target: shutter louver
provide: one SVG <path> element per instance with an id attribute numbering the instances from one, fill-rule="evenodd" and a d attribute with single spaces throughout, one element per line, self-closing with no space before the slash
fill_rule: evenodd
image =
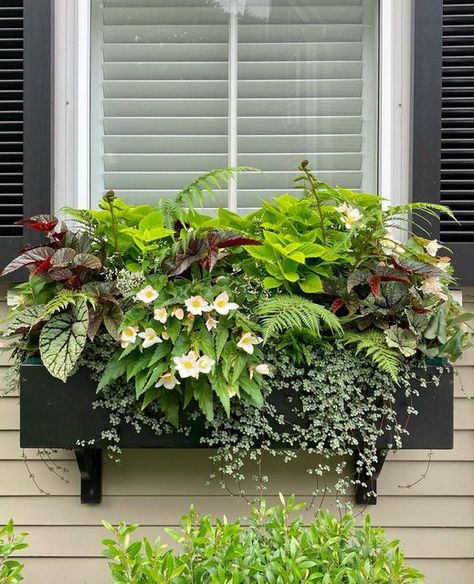
<path id="1" fill-rule="evenodd" d="M 12 243 L 12 238 L 17 238 L 20 246 L 22 239 L 22 227 L 14 224 L 23 217 L 23 0 L 9 0 L 0 4 L 0 246 L 8 237 L 8 243 Z"/>
<path id="2" fill-rule="evenodd" d="M 442 119 L 441 182 L 441 202 L 449 206 L 456 216 L 458 223 L 445 216 L 441 219 L 440 234 L 442 240 L 446 245 L 468 243 L 474 244 L 474 3 L 460 0 L 444 0 L 443 17 Z"/>
<path id="3" fill-rule="evenodd" d="M 355 189 L 376 190 L 376 165 L 377 89 L 375 53 L 377 31 L 375 0 L 201 0 L 94 0 L 92 16 L 92 206 L 96 205 L 104 190 L 112 189 L 128 201 L 153 203 L 160 197 L 171 196 L 202 171 L 228 165 L 229 2 L 242 7 L 238 20 L 237 76 L 238 80 L 237 122 L 237 164 L 263 169 L 263 173 L 243 175 L 238 178 L 238 204 L 241 211 L 253 209 L 259 199 L 292 189 L 297 166 L 305 157 L 322 179 Z M 227 206 L 227 192 L 221 190 L 209 206 Z"/>

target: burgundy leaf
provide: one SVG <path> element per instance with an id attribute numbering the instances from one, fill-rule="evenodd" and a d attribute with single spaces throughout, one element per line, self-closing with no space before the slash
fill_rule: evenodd
<path id="1" fill-rule="evenodd" d="M 175 276 L 180 275 L 187 271 L 191 266 L 193 264 L 198 261 L 207 253 L 208 249 L 207 240 L 194 238 L 190 240 L 186 249 L 181 249 L 177 254 L 175 259 L 174 268 L 169 274 L 171 276 Z"/>
<path id="2" fill-rule="evenodd" d="M 103 321 L 103 319 L 101 315 L 91 311 L 89 313 L 89 320 L 87 332 L 87 335 L 90 341 L 93 341 Z"/>
<path id="3" fill-rule="evenodd" d="M 93 270 L 100 270 L 102 266 L 100 259 L 95 256 L 91 254 L 83 253 L 79 253 L 74 259 L 74 264 L 81 267 L 87 268 Z"/>
<path id="4" fill-rule="evenodd" d="M 48 257 L 42 261 L 36 268 L 33 272 L 33 275 L 37 275 L 41 273 L 50 269 L 52 265 L 51 258 L 52 257 Z"/>
<path id="5" fill-rule="evenodd" d="M 377 275 L 378 274 L 373 274 L 368 278 L 368 282 L 370 289 L 372 293 L 375 297 L 379 297 L 380 295 L 380 288 L 381 276 Z"/>
<path id="6" fill-rule="evenodd" d="M 39 265 L 51 256 L 55 251 L 49 246 L 42 245 L 40 246 L 35 246 L 26 250 L 8 264 L 3 270 L 0 275 L 5 275 L 23 267 L 34 265 Z"/>
<path id="7" fill-rule="evenodd" d="M 235 235 L 223 240 L 222 240 L 217 243 L 217 248 L 223 248 L 236 246 L 253 245 L 262 245 L 262 242 L 254 239 L 239 235 Z"/>
<path id="8" fill-rule="evenodd" d="M 335 314 L 337 314 L 339 310 L 340 310 L 347 307 L 345 300 L 341 298 L 336 298 L 333 302 L 330 308 L 331 312 Z"/>
<path id="9" fill-rule="evenodd" d="M 82 283 L 80 280 L 79 276 L 76 274 L 70 278 L 66 281 L 66 285 L 70 288 L 76 290 L 80 289 L 82 287 Z"/>
<path id="10" fill-rule="evenodd" d="M 48 270 L 48 274 L 53 280 L 58 281 L 64 281 L 69 280 L 72 276 L 73 278 L 73 273 L 69 268 L 65 267 L 59 267 L 57 268 L 53 267 Z"/>
<path id="11" fill-rule="evenodd" d="M 52 215 L 46 214 L 40 214 L 27 219 L 23 219 L 16 222 L 16 224 L 23 225 L 33 230 L 42 231 L 52 231 L 58 223 L 58 219 Z"/>

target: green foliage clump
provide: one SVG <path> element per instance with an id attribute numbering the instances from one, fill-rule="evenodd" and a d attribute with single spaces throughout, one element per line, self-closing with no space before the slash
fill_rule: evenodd
<path id="1" fill-rule="evenodd" d="M 12 554 L 27 547 L 25 540 L 26 533 L 16 534 L 14 524 L 11 519 L 7 524 L 0 528 L 0 584 L 16 584 L 24 579 L 21 574 L 23 568 L 23 564 L 17 560 L 11 558 Z"/>
<path id="2" fill-rule="evenodd" d="M 251 510 L 248 527 L 244 527 L 242 520 L 230 521 L 225 517 L 213 519 L 209 516 L 200 516 L 192 506 L 187 516 L 181 517 L 180 530 L 166 529 L 167 533 L 180 545 L 179 552 L 171 551 L 157 539 L 154 543 L 146 539 L 133 541 L 130 536 L 139 526 L 120 524 L 117 528 L 104 521 L 104 525 L 113 537 L 103 542 L 106 547 L 104 554 L 108 559 L 113 581 L 120 584 L 188 584 L 192 582 L 203 584 L 246 584 L 252 582 L 259 584 L 420 584 L 425 580 L 419 571 L 407 565 L 398 540 L 387 541 L 382 528 L 372 527 L 369 515 L 358 528 L 353 517 L 347 514 L 340 519 L 320 510 L 306 527 L 299 512 L 304 508 L 291 497 L 287 501 L 280 495 L 281 505 L 268 508 L 264 502 Z"/>

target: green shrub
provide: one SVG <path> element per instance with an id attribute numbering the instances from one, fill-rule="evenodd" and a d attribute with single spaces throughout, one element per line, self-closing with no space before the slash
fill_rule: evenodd
<path id="1" fill-rule="evenodd" d="M 27 546 L 24 540 L 25 533 L 18 535 L 15 534 L 13 521 L 11 519 L 5 526 L 0 528 L 0 584 L 15 584 L 23 580 L 21 573 L 23 569 L 23 565 L 18 561 L 11 559 L 11 555 L 16 551 L 26 548 Z"/>
<path id="2" fill-rule="evenodd" d="M 192 584 L 244 584 L 249 583 L 294 584 L 415 584 L 423 582 L 423 574 L 406 565 L 398 541 L 385 541 L 383 529 L 372 527 L 368 515 L 362 527 L 356 527 L 354 519 L 349 513 L 340 520 L 324 512 L 318 512 L 309 526 L 305 526 L 301 517 L 292 516 L 302 508 L 292 497 L 286 502 L 281 496 L 282 504 L 268 509 L 264 503 L 251 511 L 249 526 L 244 528 L 239 520 L 230 523 L 225 517 L 211 522 L 211 516 L 200 517 L 192 507 L 189 514 L 181 519 L 180 531 L 166 529 L 167 533 L 180 544 L 180 552 L 170 551 L 157 539 L 153 544 L 146 539 L 133 541 L 130 536 L 139 526 L 122 524 L 115 528 L 104 521 L 104 525 L 115 537 L 103 541 L 106 548 L 104 554 L 109 560 L 113 581 L 122 584 Z"/>

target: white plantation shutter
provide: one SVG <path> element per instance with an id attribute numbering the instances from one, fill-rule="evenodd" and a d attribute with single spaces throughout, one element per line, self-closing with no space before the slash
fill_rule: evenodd
<path id="1" fill-rule="evenodd" d="M 305 157 L 322 179 L 356 189 L 376 190 L 376 125 L 377 114 L 376 43 L 376 0 L 94 0 L 92 16 L 92 62 L 91 131 L 92 205 L 96 204 L 104 190 L 112 188 L 129 202 L 153 202 L 163 196 L 170 196 L 200 173 L 211 168 L 227 166 L 230 162 L 257 167 L 265 172 L 238 176 L 236 204 L 241 212 L 254 208 L 258 200 L 292 189 L 298 163 Z M 228 206 L 228 193 L 222 190 L 208 206 Z M 230 42 L 232 25 L 236 27 L 237 43 Z"/>

